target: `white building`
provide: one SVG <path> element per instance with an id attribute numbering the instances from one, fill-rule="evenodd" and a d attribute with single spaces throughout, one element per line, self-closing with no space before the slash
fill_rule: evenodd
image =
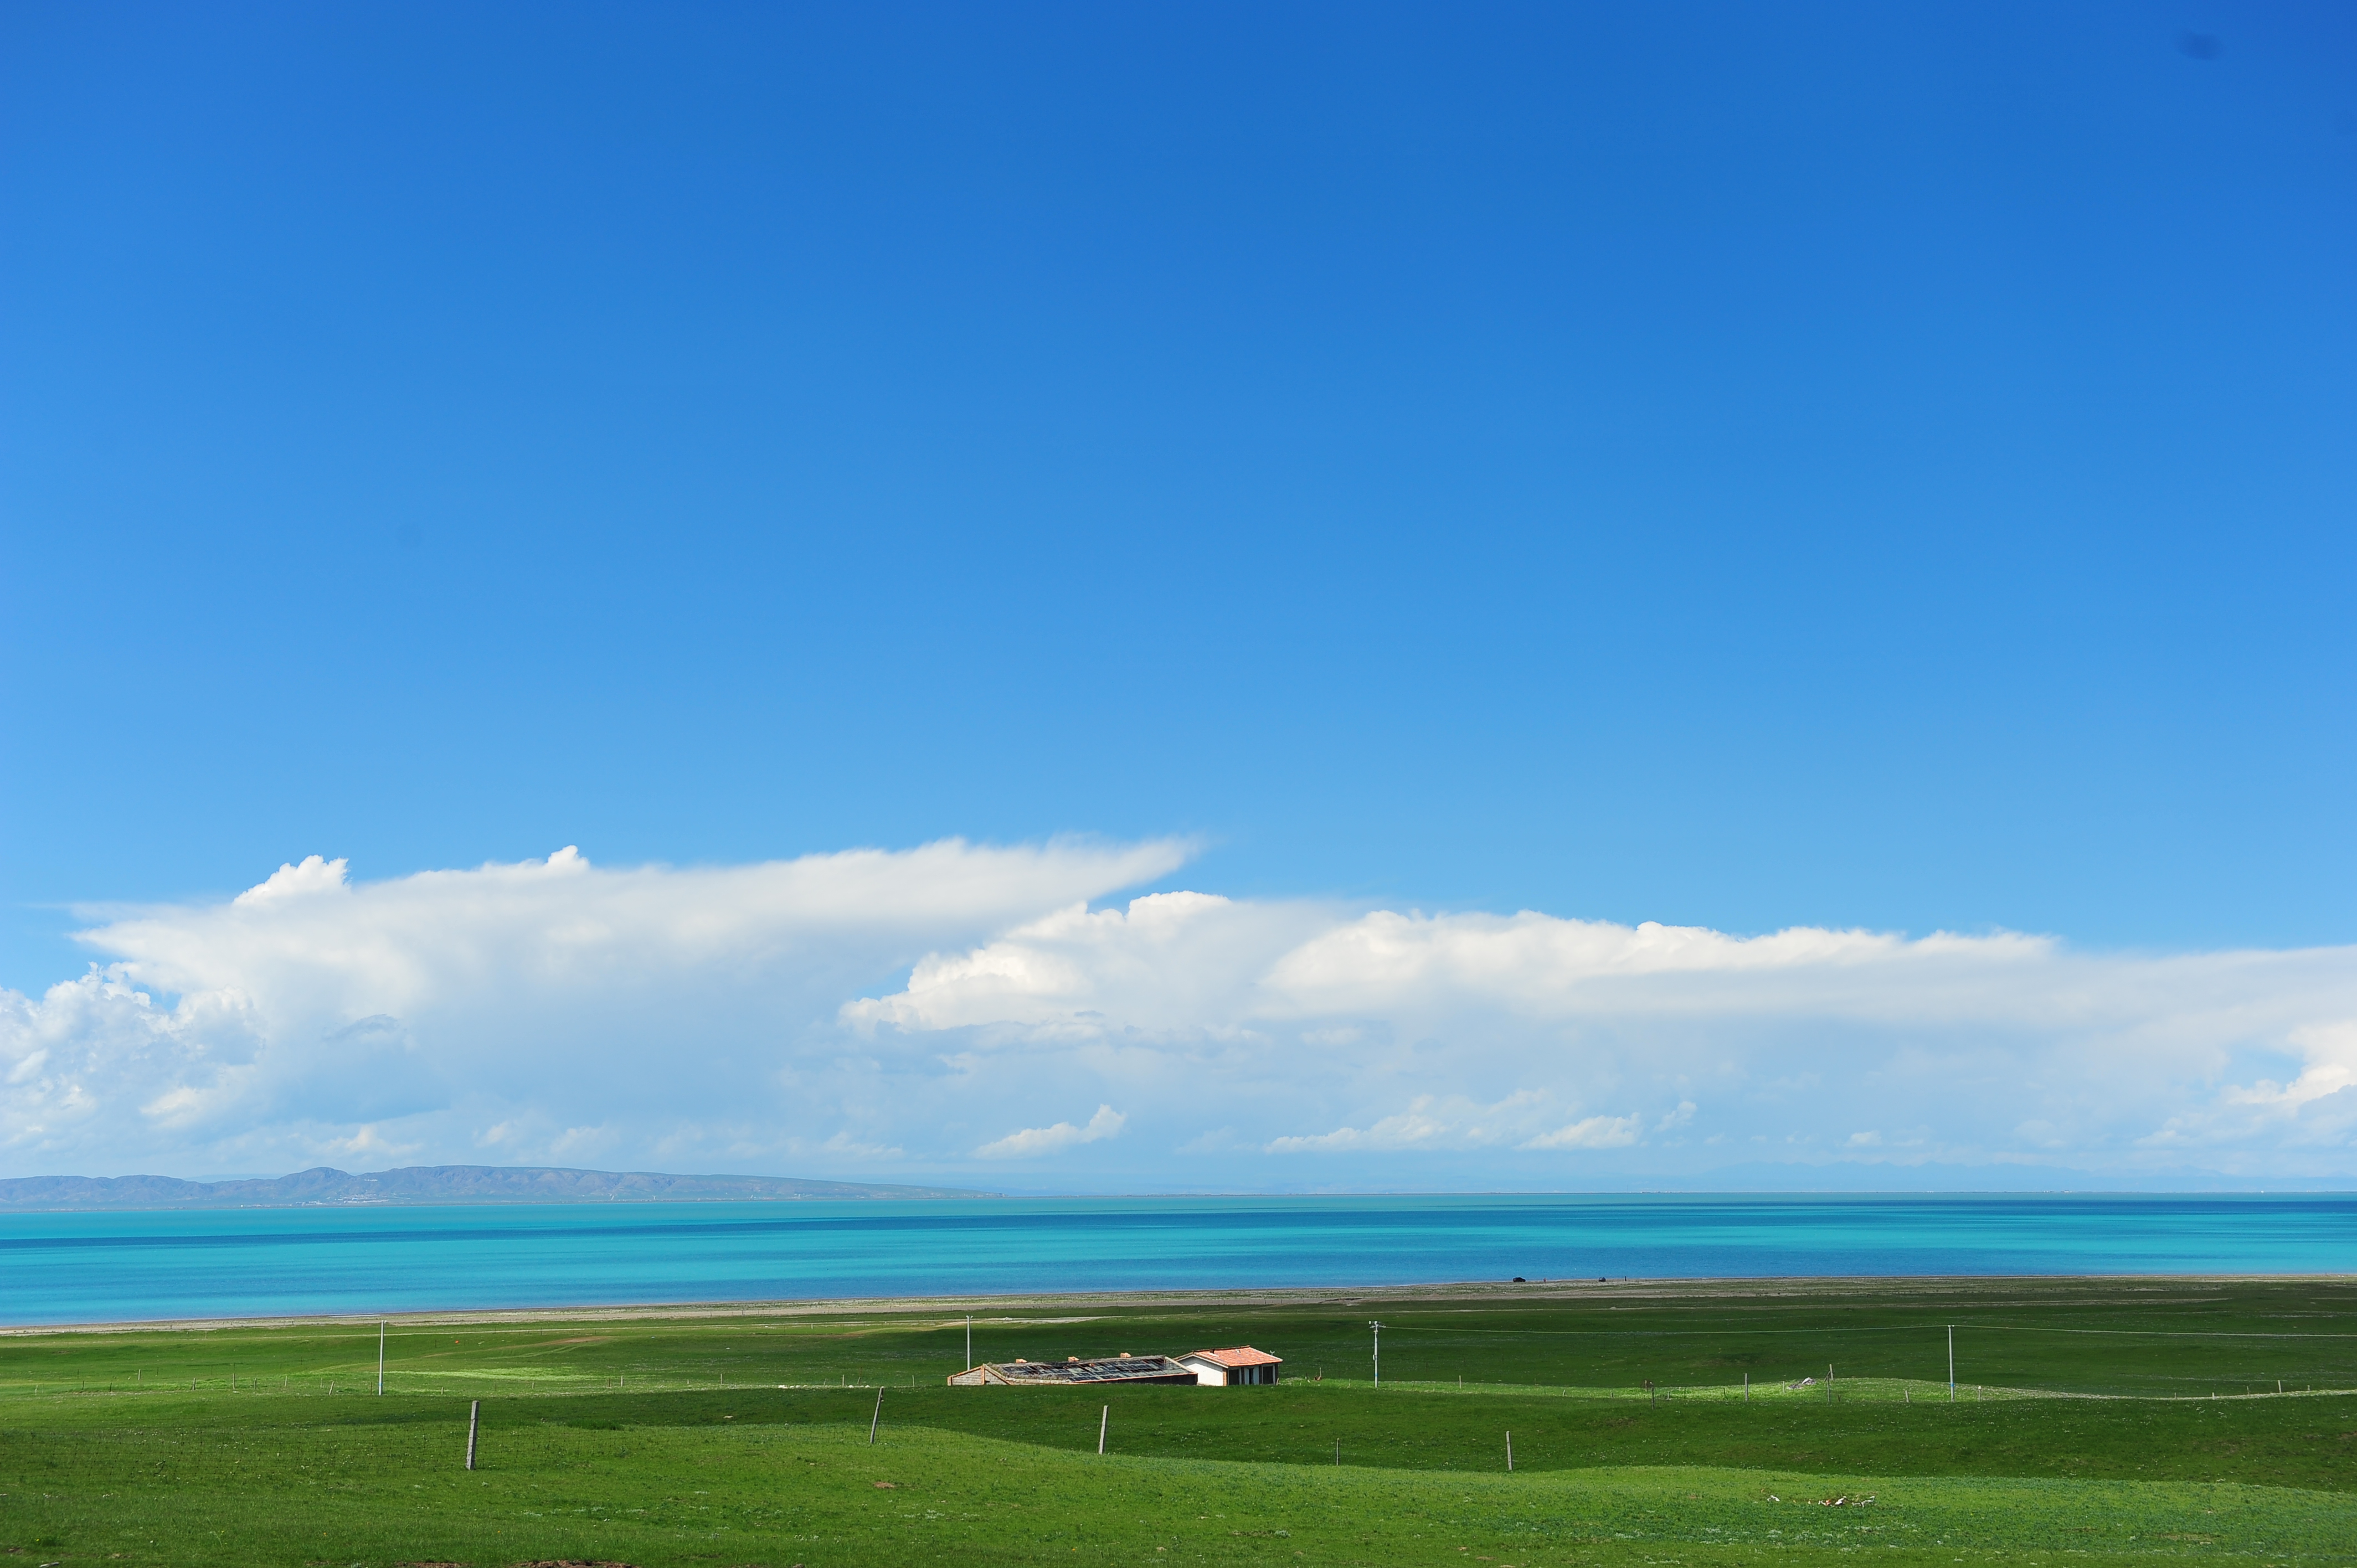
<path id="1" fill-rule="evenodd" d="M 1243 1384 L 1273 1384 L 1277 1381 L 1281 1359 L 1248 1347 L 1202 1350 L 1178 1358 L 1178 1364 L 1195 1371 L 1200 1385 L 1221 1386 Z"/>

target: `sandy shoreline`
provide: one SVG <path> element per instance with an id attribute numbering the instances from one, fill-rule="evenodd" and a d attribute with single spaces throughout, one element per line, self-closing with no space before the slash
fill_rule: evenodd
<path id="1" fill-rule="evenodd" d="M 1887 1300 L 1918 1294 L 1949 1297 L 2055 1286 L 2108 1286 L 2126 1292 L 2261 1283 L 2342 1281 L 2349 1273 L 2279 1273 L 1808 1276 L 1426 1283 L 1411 1284 L 880 1297 L 853 1297 L 471 1308 L 393 1313 L 332 1313 L 0 1325 L 0 1338 L 69 1334 L 174 1333 L 272 1327 L 363 1326 L 386 1323 L 413 1326 L 484 1326 L 774 1317 L 964 1317 L 1046 1311 L 1090 1316 L 1119 1309 L 1260 1306 L 1358 1306 L 1372 1304 L 1577 1300 L 1667 1302 L 1727 1298 L 1837 1300 L 1846 1295 Z"/>

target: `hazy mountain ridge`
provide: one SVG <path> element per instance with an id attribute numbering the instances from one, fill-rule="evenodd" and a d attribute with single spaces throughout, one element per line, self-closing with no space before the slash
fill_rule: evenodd
<path id="1" fill-rule="evenodd" d="M 551 1167 L 433 1165 L 356 1175 L 323 1165 L 281 1177 L 205 1183 L 156 1176 L 104 1177 L 61 1176 L 0 1179 L 0 1211 L 273 1207 L 329 1205 L 617 1201 L 621 1202 L 799 1201 L 824 1199 L 972 1197 L 988 1195 L 974 1191 L 881 1184 L 856 1184 L 744 1176 L 686 1176 L 643 1172 L 618 1173 Z"/>

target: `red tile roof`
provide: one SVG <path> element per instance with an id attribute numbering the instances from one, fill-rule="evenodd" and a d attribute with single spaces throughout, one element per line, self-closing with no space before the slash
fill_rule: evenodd
<path id="1" fill-rule="evenodd" d="M 1254 1366 L 1281 1364 L 1283 1359 L 1248 1346 L 1230 1348 L 1200 1350 L 1190 1354 L 1231 1369 Z"/>

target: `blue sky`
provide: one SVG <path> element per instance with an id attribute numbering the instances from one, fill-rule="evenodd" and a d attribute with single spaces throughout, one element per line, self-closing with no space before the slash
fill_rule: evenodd
<path id="1" fill-rule="evenodd" d="M 1200 891 L 1260 908 L 1649 921 L 1740 937 L 1792 928 L 2031 934 L 2121 961 L 2356 943 L 2357 20 L 2346 6 L 899 7 L 17 5 L 0 17 L 0 980 L 27 1006 L 96 961 L 151 987 L 154 1008 L 253 978 L 75 939 L 169 905 L 189 929 L 307 855 L 349 861 L 349 886 L 547 856 L 567 844 L 597 867 L 738 867 L 949 840 L 1185 842 L 1053 892 L 1120 908 L 1141 893 Z M 875 1027 L 926 953 L 982 952 L 1061 903 L 920 923 L 830 974 L 797 1019 Z M 229 1118 L 193 1143 L 123 1120 L 106 1140 L 16 1136 L 6 1157 L 237 1163 L 349 1142 L 375 1121 L 316 1108 L 322 1132 L 242 1145 Z M 2286 1042 L 2339 1026 L 2341 983 L 2276 1033 L 2219 1042 L 2155 1127 L 2334 1058 Z M 1246 1130 L 1238 1147 L 1364 1131 L 1419 1096 L 1494 1108 L 1538 1079 L 1373 1087 L 1315 1127 Z M 1651 1130 L 1688 1091 L 1547 1091 L 1565 1124 L 1636 1115 Z M 414 1016 L 284 1007 L 322 1040 L 368 1016 L 401 1023 L 406 1051 L 451 1050 Z M 955 1174 L 948 1142 L 852 1138 Z M 1243 1028 L 1266 1007 L 1125 1028 Z M 1082 1129 L 1120 1084 L 1077 1093 L 1058 1123 Z M 687 1159 L 652 1133 L 585 1148 Z M 942 1028 L 1044 1027 L 956 1008 Z M 368 1146 L 447 1153 L 477 1131 Z M 1166 1160 L 1102 1179 L 1198 1180 Z"/>

